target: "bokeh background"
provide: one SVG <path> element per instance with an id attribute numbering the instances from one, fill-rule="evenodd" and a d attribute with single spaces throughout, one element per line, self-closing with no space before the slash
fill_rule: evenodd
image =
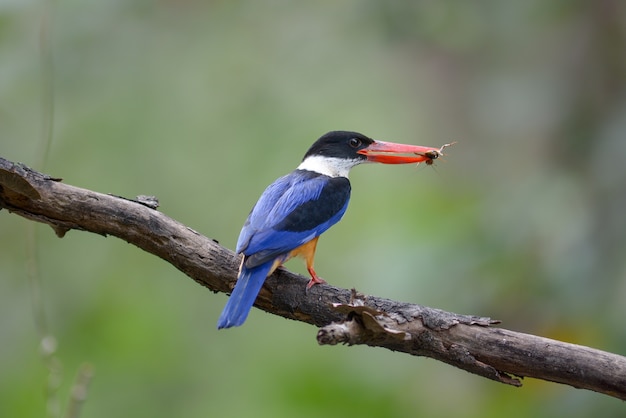
<path id="1" fill-rule="evenodd" d="M 160 0 L 57 1 L 1 0 L 0 5 L 0 156 L 29 165 L 74 185 L 123 196 L 157 195 L 163 212 L 232 249 L 247 213 L 267 184 L 295 167 L 310 144 L 327 130 L 354 129 L 377 139 L 433 146 L 458 141 L 435 166 L 362 166 L 352 171 L 353 199 L 345 219 L 320 240 L 316 268 L 332 284 L 374 295 L 503 320 L 504 327 L 626 355 L 626 3 L 616 0 L 578 1 L 325 1 L 317 2 Z M 388 417 L 554 417 L 625 416 L 625 403 L 606 396 L 530 379 L 519 389 L 494 383 L 431 360 L 365 347 L 319 347 L 315 328 L 254 310 L 242 328 L 218 332 L 214 325 L 227 297 L 207 291 L 164 262 L 120 240 L 74 231 L 58 240 L 51 229 L 1 211 L 0 228 L 0 417 L 52 416 L 65 407 L 79 366 L 89 363 L 94 373 L 81 417 L 306 417 L 365 416 Z M 52 357 L 41 357 L 42 332 L 53 336 L 57 346 Z M 41 299 L 34 297 L 28 275 L 39 270 Z M 44 312 L 46 325 L 37 327 L 39 312 Z M 297 260 L 287 266 L 305 272 Z M 45 151 L 51 121 L 53 138 Z"/>

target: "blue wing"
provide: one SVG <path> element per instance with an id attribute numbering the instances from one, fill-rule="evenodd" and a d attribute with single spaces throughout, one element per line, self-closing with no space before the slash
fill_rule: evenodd
<path id="1" fill-rule="evenodd" d="M 244 253 L 244 261 L 235 287 L 218 321 L 218 329 L 241 325 L 245 320 L 267 276 L 275 265 L 276 260 L 282 261 L 290 252 L 321 234 L 341 219 L 347 208 L 350 194 L 350 183 L 346 177 L 333 178 L 309 171 L 297 170 L 286 176 L 281 177 L 266 189 L 251 212 L 240 234 L 237 245 L 237 253 Z"/>
<path id="2" fill-rule="evenodd" d="M 286 176 L 281 177 L 266 189 L 251 212 L 241 232 L 237 246 L 237 252 L 246 255 L 245 265 L 250 268 L 263 264 L 286 254 L 320 235 L 341 219 L 347 208 L 351 190 L 349 180 L 343 177 L 330 177 L 309 171 L 297 170 Z"/>

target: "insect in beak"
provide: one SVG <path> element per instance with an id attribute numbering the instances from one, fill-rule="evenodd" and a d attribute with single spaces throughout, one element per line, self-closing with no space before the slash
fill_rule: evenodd
<path id="1" fill-rule="evenodd" d="M 444 155 L 443 152 L 444 149 L 453 145 L 457 143 L 456 140 L 455 142 L 444 144 L 440 149 L 436 150 L 430 150 L 426 152 L 422 153 L 417 153 L 415 154 L 420 155 L 426 158 L 425 163 L 430 166 L 434 163 L 434 160 Z"/>

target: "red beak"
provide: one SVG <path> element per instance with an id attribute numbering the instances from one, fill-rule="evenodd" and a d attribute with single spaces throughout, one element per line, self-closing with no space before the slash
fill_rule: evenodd
<path id="1" fill-rule="evenodd" d="M 432 155 L 439 155 L 440 149 L 436 148 L 421 146 L 400 144 L 380 141 L 376 141 L 367 147 L 357 152 L 366 156 L 368 161 L 386 164 L 399 164 L 418 163 L 428 161 L 433 159 Z M 398 154 L 413 154 L 411 155 L 396 155 Z"/>

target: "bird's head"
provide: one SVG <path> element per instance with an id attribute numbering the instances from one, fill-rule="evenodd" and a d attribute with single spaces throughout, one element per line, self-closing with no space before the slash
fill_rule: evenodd
<path id="1" fill-rule="evenodd" d="M 340 176 L 346 177 L 350 169 L 359 164 L 369 162 L 376 162 L 386 164 L 400 164 L 417 163 L 432 160 L 431 154 L 440 150 L 436 148 L 376 141 L 357 132 L 345 131 L 332 131 L 319 138 L 310 148 L 305 155 L 299 168 L 318 172 L 335 177 Z"/>

